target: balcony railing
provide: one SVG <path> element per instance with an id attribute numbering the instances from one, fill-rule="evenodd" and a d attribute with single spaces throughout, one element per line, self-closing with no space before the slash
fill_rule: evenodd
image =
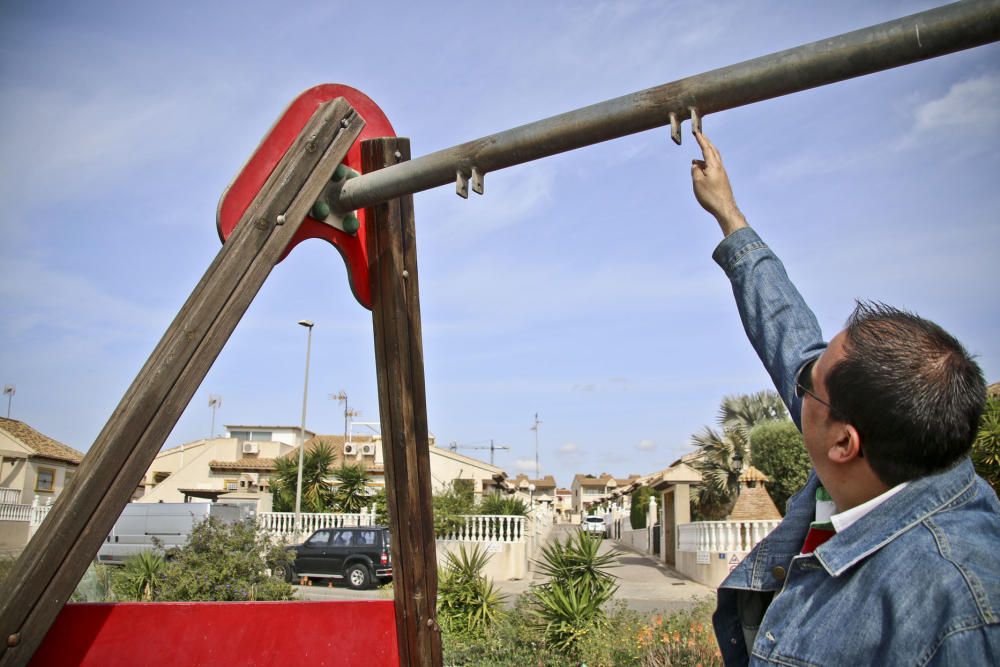
<path id="1" fill-rule="evenodd" d="M 0 505 L 11 504 L 20 504 L 21 493 L 20 489 L 4 487 L 0 487 Z"/>
<path id="2" fill-rule="evenodd" d="M 689 552 L 748 552 L 781 522 L 777 520 L 765 520 L 761 521 L 708 521 L 678 525 L 678 550 Z"/>

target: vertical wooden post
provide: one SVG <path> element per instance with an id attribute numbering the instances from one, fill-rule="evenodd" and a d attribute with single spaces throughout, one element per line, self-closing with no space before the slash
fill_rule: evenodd
<path id="1" fill-rule="evenodd" d="M 385 461 L 393 559 L 396 620 L 400 665 L 441 666 L 442 662 L 440 629 L 436 621 L 437 575 L 422 346 L 413 204 L 412 195 L 406 195 L 366 209 L 378 391 Z M 408 138 L 380 138 L 361 143 L 363 173 L 368 173 L 411 158 Z"/>

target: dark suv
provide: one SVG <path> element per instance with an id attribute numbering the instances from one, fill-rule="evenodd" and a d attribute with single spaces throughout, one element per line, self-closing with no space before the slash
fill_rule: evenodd
<path id="1" fill-rule="evenodd" d="M 345 579 L 352 589 L 368 589 L 374 582 L 385 583 L 392 579 L 389 530 L 382 526 L 348 527 L 319 529 L 302 543 L 288 548 L 296 554 L 295 560 L 283 568 L 284 579 L 289 582 L 304 577 Z"/>

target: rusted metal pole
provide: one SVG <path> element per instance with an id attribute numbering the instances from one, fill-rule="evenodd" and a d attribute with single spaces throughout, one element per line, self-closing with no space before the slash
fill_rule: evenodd
<path id="1" fill-rule="evenodd" d="M 332 205 L 341 212 L 363 208 L 378 202 L 455 182 L 465 195 L 470 177 L 474 191 L 481 192 L 484 173 L 662 126 L 673 124 L 679 142 L 679 122 L 691 117 L 692 108 L 705 115 L 991 43 L 1000 40 L 1000 0 L 967 0 L 739 63 L 558 115 L 423 156 L 347 181 Z"/>

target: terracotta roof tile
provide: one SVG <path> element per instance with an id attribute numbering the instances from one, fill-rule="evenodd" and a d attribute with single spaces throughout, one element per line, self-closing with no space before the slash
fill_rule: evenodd
<path id="1" fill-rule="evenodd" d="M 780 520 L 781 515 L 763 484 L 758 484 L 753 487 L 743 486 L 739 496 L 729 517 L 731 521 L 765 520 L 773 519 Z"/>
<path id="2" fill-rule="evenodd" d="M 5 431 L 27 448 L 33 452 L 35 456 L 56 460 L 66 461 L 77 464 L 81 462 L 84 455 L 80 452 L 41 433 L 21 421 L 4 418 L 0 418 L 0 429 Z"/>
<path id="3" fill-rule="evenodd" d="M 254 470 L 271 471 L 275 470 L 275 460 L 271 458 L 242 458 L 235 461 L 229 461 L 213 460 L 209 462 L 209 467 L 213 469 L 240 470 Z"/>

